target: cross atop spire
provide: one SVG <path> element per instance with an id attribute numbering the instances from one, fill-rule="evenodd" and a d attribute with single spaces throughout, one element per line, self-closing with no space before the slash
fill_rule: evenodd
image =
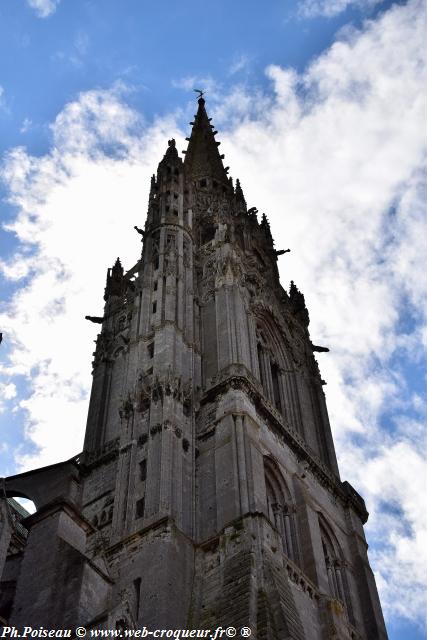
<path id="1" fill-rule="evenodd" d="M 224 183 L 228 183 L 228 178 L 222 162 L 223 156 L 220 155 L 218 148 L 220 143 L 215 140 L 215 136 L 216 132 L 208 117 L 205 107 L 205 101 L 203 97 L 199 97 L 198 102 L 198 110 L 194 122 L 190 123 L 193 126 L 188 146 L 184 163 L 185 174 L 189 177 L 195 179 L 212 178 Z"/>

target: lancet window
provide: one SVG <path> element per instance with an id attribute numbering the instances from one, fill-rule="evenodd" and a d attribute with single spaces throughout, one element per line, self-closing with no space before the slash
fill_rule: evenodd
<path id="1" fill-rule="evenodd" d="M 328 578 L 329 592 L 332 597 L 342 602 L 346 608 L 351 618 L 352 613 L 347 582 L 345 564 L 341 550 L 335 536 L 323 516 L 319 516 L 319 522 L 321 535 L 323 554 Z"/>
<path id="2" fill-rule="evenodd" d="M 298 542 L 296 532 L 295 509 L 291 495 L 282 474 L 275 463 L 268 457 L 264 457 L 264 464 L 268 517 L 279 533 L 281 538 L 284 554 L 293 561 L 299 563 Z"/>
<path id="3" fill-rule="evenodd" d="M 157 232 L 153 234 L 152 241 L 152 259 L 153 269 L 156 270 L 159 268 L 159 258 L 160 238 L 160 234 L 161 233 Z"/>
<path id="4" fill-rule="evenodd" d="M 264 394 L 282 415 L 290 426 L 302 433 L 300 402 L 296 379 L 290 355 L 286 346 L 285 340 L 273 318 L 269 314 L 263 313 L 257 319 L 256 335 L 258 363 L 258 378 L 264 390 Z"/>
<path id="5" fill-rule="evenodd" d="M 283 409 L 281 393 L 281 380 L 280 367 L 277 360 L 280 356 L 271 341 L 267 338 L 265 333 L 262 329 L 258 329 L 257 334 L 257 347 L 259 374 L 259 378 L 266 395 L 281 413 Z"/>

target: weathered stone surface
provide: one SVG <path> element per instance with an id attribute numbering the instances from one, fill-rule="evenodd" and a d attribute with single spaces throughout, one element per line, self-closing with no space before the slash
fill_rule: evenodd
<path id="1" fill-rule="evenodd" d="M 309 317 L 303 295 L 292 282 L 289 294 L 280 285 L 274 245 L 266 215 L 258 222 L 256 208 L 248 209 L 239 181 L 235 189 L 224 168 L 204 102 L 201 98 L 185 160 L 180 158 L 172 139 L 152 181 L 140 260 L 126 273 L 118 259 L 107 275 L 105 306 L 93 361 L 93 381 L 83 453 L 68 462 L 5 479 L 6 494 L 34 498 L 39 511 L 23 522 L 30 532 L 21 549 L 12 548 L 13 525 L 3 507 L 0 516 L 0 561 L 9 552 L 3 572 L 0 604 L 9 624 L 72 627 L 82 623 L 91 628 L 204 628 L 249 626 L 255 640 L 322 640 L 339 639 L 385 640 L 387 636 L 373 576 L 368 563 L 363 528 L 367 515 L 364 502 L 351 486 L 340 481 L 321 379 L 308 329 Z"/>

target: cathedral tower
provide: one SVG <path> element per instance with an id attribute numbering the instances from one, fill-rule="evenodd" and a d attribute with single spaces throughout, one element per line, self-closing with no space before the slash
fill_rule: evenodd
<path id="1" fill-rule="evenodd" d="M 387 637 L 362 527 L 368 517 L 362 497 L 347 483 L 340 480 L 321 378 L 314 353 L 323 349 L 312 344 L 308 330 L 309 318 L 303 295 L 292 281 L 288 292 L 279 283 L 276 250 L 265 214 L 259 220 L 255 207 L 248 210 L 240 183 L 232 184 L 201 96 L 183 161 L 172 139 L 151 183 L 145 230 L 138 229 L 143 239 L 141 259 L 127 272 L 118 258 L 106 277 L 104 317 L 90 319 L 101 325 L 93 360 L 93 381 L 83 453 L 67 462 L 5 479 L 6 494 L 33 498 L 38 511 L 19 523 L 26 533 L 19 549 L 10 548 L 3 572 L 0 614 L 10 625 L 106 629 L 204 629 L 249 627 L 256 640 L 383 640 Z M 13 528 L 10 502 L 5 501 L 0 555 Z"/>

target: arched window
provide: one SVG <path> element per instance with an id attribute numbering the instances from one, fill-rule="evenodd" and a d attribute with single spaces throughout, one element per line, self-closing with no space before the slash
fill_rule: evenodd
<path id="1" fill-rule="evenodd" d="M 151 259 L 153 267 L 153 270 L 157 270 L 159 267 L 159 260 L 160 238 L 160 233 L 156 231 L 153 235 L 152 240 L 151 255 Z"/>
<path id="2" fill-rule="evenodd" d="M 279 412 L 283 411 L 283 404 L 282 399 L 283 387 L 281 373 L 281 368 L 278 362 L 283 360 L 281 352 L 272 335 L 268 335 L 264 330 L 258 327 L 257 334 L 257 347 L 259 374 L 259 378 L 266 395 Z"/>
<path id="3" fill-rule="evenodd" d="M 268 517 L 280 534 L 284 553 L 292 560 L 297 563 L 299 562 L 298 542 L 297 540 L 295 521 L 295 509 L 290 492 L 280 471 L 271 458 L 265 456 L 264 464 L 266 491 L 267 507 Z"/>
<path id="4" fill-rule="evenodd" d="M 295 374 L 293 360 L 289 351 L 289 347 L 274 318 L 269 313 L 262 309 L 258 309 L 256 327 L 256 344 L 258 360 L 258 378 L 263 388 L 265 396 L 293 429 L 303 434 L 303 429 L 301 419 L 301 410 L 299 396 Z"/>
<path id="5" fill-rule="evenodd" d="M 280 371 L 278 365 L 274 361 L 270 361 L 270 367 L 272 379 L 273 400 L 276 407 L 281 413 L 282 407 L 280 391 L 280 378 L 279 380 Z"/>
<path id="6" fill-rule="evenodd" d="M 334 598 L 341 601 L 346 608 L 351 619 L 352 617 L 352 611 L 346 575 L 345 564 L 342 552 L 335 536 L 331 528 L 323 516 L 319 515 L 319 522 L 322 544 L 323 553 L 328 580 L 330 595 Z"/>

